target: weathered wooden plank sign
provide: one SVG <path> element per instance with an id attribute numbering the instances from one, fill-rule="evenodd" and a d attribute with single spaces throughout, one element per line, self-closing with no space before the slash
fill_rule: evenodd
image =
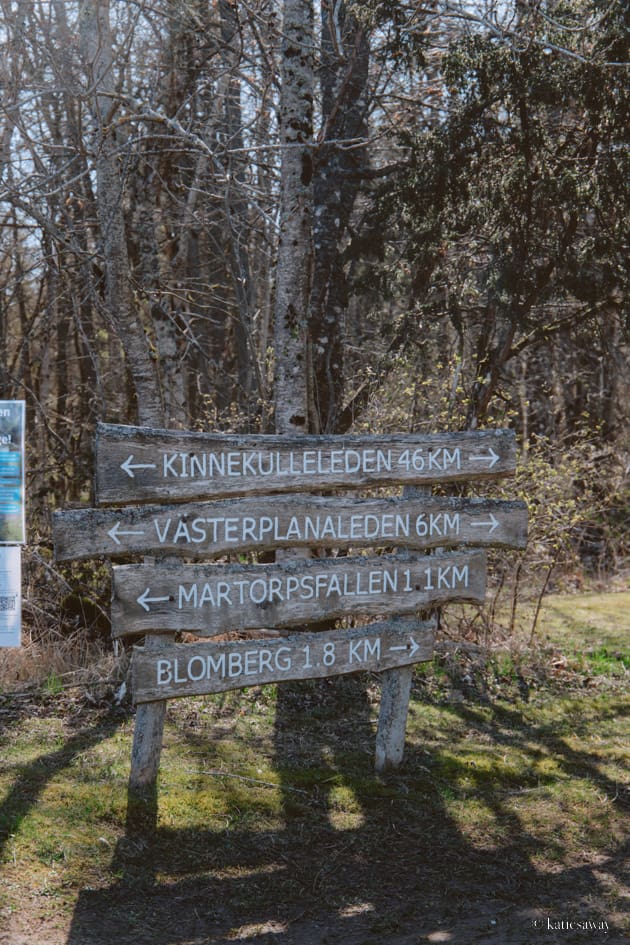
<path id="1" fill-rule="evenodd" d="M 126 565 L 113 568 L 112 632 L 115 637 L 151 632 L 187 630 L 205 636 L 214 636 L 235 630 L 288 627 L 317 620 L 334 619 L 352 615 L 409 614 L 447 600 L 483 600 L 486 580 L 486 555 L 481 550 L 432 556 L 390 555 L 299 561 L 270 565 L 194 565 L 182 564 Z"/>
<path id="2" fill-rule="evenodd" d="M 390 499 L 362 499 L 289 495 L 244 498 L 208 503 L 190 503 L 164 506 L 152 505 L 111 509 L 85 509 L 56 512 L 52 521 L 56 560 L 136 553 L 157 553 L 211 558 L 234 552 L 298 546 L 325 546 L 333 548 L 404 545 L 413 549 L 468 545 L 524 548 L 527 540 L 527 508 L 523 502 L 454 498 Z"/>
<path id="3" fill-rule="evenodd" d="M 164 644 L 148 651 L 139 647 L 134 648 L 132 664 L 132 684 L 135 702 L 142 702 L 213 693 L 263 684 L 340 675 L 361 671 L 378 672 L 411 664 L 431 658 L 436 624 L 431 621 L 389 621 L 347 630 L 336 630 L 323 633 L 298 633 L 271 640 L 254 640 L 192 644 Z"/>
<path id="4" fill-rule="evenodd" d="M 376 769 L 401 761 L 412 664 L 431 657 L 434 631 L 432 622 L 418 619 L 418 613 L 452 600 L 484 600 L 487 557 L 477 546 L 525 547 L 527 522 L 525 503 L 427 496 L 429 484 L 498 478 L 516 471 L 516 437 L 508 430 L 416 435 L 350 436 L 254 436 L 193 433 L 99 423 L 96 441 L 96 503 L 107 508 L 64 511 L 53 516 L 56 559 L 157 554 L 162 561 L 113 567 L 112 636 L 146 635 L 145 646 L 133 649 L 133 697 L 139 703 L 129 787 L 139 790 L 156 783 L 166 699 L 293 679 L 338 675 L 366 669 L 383 673 L 383 696 L 377 736 Z M 173 633 L 184 630 L 209 638 L 236 631 L 282 628 L 358 616 L 374 617 L 378 622 L 363 627 L 286 635 L 275 639 L 174 644 Z M 299 559 L 271 564 L 190 564 L 176 560 L 297 547 L 349 549 L 351 557 Z M 403 497 L 362 498 L 309 494 L 386 486 L 406 486 Z M 397 554 L 351 554 L 360 548 L 398 549 Z M 433 556 L 419 552 L 438 547 Z"/>
<path id="5" fill-rule="evenodd" d="M 516 461 L 515 437 L 511 430 L 498 430 L 425 435 L 321 436 L 223 435 L 159 430 L 99 423 L 96 444 L 96 494 L 98 504 L 167 500 L 174 501 L 289 492 L 395 484 L 425 483 L 499 477 L 514 472 Z"/>

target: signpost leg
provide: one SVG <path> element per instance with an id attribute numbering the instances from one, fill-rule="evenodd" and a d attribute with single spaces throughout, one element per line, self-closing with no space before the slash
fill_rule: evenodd
<path id="1" fill-rule="evenodd" d="M 403 760 L 406 727 L 413 671 L 413 665 L 397 669 L 387 670 L 381 674 L 382 684 L 380 711 L 376 737 L 375 760 L 375 769 L 378 774 L 399 766 Z M 403 490 L 403 497 L 415 499 L 428 496 L 432 493 L 430 487 L 405 486 Z M 410 619 L 401 617 L 401 624 Z"/>
<path id="2" fill-rule="evenodd" d="M 386 671 L 381 674 L 382 686 L 379 720 L 376 738 L 375 767 L 377 774 L 399 766 L 403 759 L 406 726 L 413 670 L 413 665 Z"/>
<path id="3" fill-rule="evenodd" d="M 131 769 L 129 781 L 129 791 L 137 794 L 150 793 L 157 779 L 162 745 L 164 721 L 166 712 L 166 700 L 138 704 L 137 709 L 131 759 Z"/>
<path id="4" fill-rule="evenodd" d="M 157 822 L 157 782 L 161 753 L 167 700 L 158 700 L 137 705 L 131 759 L 131 766 L 127 794 L 126 849 L 125 858 L 131 860 L 141 860 L 155 833 Z M 145 642 L 145 648 L 150 651 L 160 642 L 164 640 L 164 636 L 148 635 Z M 174 634 L 168 634 L 166 639 L 173 640 Z"/>

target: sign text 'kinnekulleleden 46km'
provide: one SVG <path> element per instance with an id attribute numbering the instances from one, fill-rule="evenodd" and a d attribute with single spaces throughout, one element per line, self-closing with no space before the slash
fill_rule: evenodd
<path id="1" fill-rule="evenodd" d="M 167 431 L 100 423 L 97 429 L 97 470 L 96 491 L 99 504 L 161 500 L 180 501 L 227 496 L 310 491 L 331 488 L 357 488 L 363 485 L 410 484 L 498 477 L 514 472 L 516 460 L 515 438 L 512 431 L 498 430 L 426 435 L 340 436 L 308 436 L 228 435 Z"/>

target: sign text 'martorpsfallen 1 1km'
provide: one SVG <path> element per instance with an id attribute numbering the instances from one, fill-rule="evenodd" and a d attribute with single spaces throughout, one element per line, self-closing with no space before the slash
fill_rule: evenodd
<path id="1" fill-rule="evenodd" d="M 299 633 L 273 640 L 232 641 L 227 643 L 167 644 L 150 649 L 138 648 L 134 650 L 132 665 L 132 691 L 136 702 L 205 694 L 282 681 L 333 676 L 362 671 L 379 672 L 431 659 L 435 627 L 432 621 L 405 621 L 376 623 L 366 627 L 315 633 Z"/>
<path id="2" fill-rule="evenodd" d="M 153 631 L 191 631 L 203 636 L 213 636 L 233 630 L 246 630 L 270 627 L 278 628 L 353 615 L 411 614 L 435 603 L 456 600 L 484 600 L 487 558 L 482 550 L 430 556 L 416 555 L 388 555 L 287 562 L 273 565 L 180 565 L 176 563 L 129 565 L 113 568 L 112 633 L 116 637 Z"/>
<path id="3" fill-rule="evenodd" d="M 114 509 L 85 509 L 56 512 L 53 518 L 56 560 L 129 553 L 161 553 L 215 557 L 232 552 L 303 546 L 350 547 L 401 545 L 415 549 L 467 544 L 522 548 L 526 545 L 527 511 L 525 503 L 448 497 L 356 499 L 348 497 L 288 496 L 255 497 L 164 506 L 149 505 Z"/>
<path id="4" fill-rule="evenodd" d="M 294 492 L 333 488 L 355 488 L 367 485 L 406 484 L 493 478 L 513 473 L 516 462 L 515 438 L 512 431 L 500 430 L 425 435 L 367 436 L 292 436 L 200 434 L 101 424 L 97 430 L 96 461 L 97 465 L 96 490 L 98 504 L 168 499 L 178 501 L 226 496 Z"/>

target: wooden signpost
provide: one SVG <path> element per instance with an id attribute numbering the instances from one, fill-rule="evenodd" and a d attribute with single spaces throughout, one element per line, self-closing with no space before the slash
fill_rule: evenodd
<path id="1" fill-rule="evenodd" d="M 113 568 L 112 631 L 114 638 L 147 635 L 144 647 L 135 646 L 132 665 L 133 696 L 143 714 L 135 729 L 130 785 L 145 784 L 157 775 L 165 700 L 294 679 L 325 677 L 366 670 L 385 673 L 384 700 L 400 703 L 396 720 L 381 715 L 377 737 L 377 768 L 401 760 L 410 677 L 407 666 L 432 657 L 434 622 L 417 617 L 432 607 L 453 600 L 483 601 L 486 579 L 485 546 L 523 548 L 526 542 L 527 518 L 525 503 L 421 495 L 434 483 L 497 478 L 515 471 L 515 435 L 505 430 L 430 435 L 372 436 L 229 436 L 100 424 L 96 433 L 96 501 L 107 508 L 68 510 L 54 515 L 55 554 L 59 560 L 99 556 L 157 555 L 153 562 L 121 564 Z M 265 564 L 211 563 L 228 555 L 295 547 L 341 549 L 349 554 Z M 286 629 L 318 621 L 373 617 L 377 622 L 319 633 L 286 633 Z M 173 643 L 178 630 L 209 638 L 266 630 L 281 634 L 275 638 Z M 406 485 L 404 496 L 356 498 L 343 490 Z M 142 730 L 153 710 L 157 722 Z M 335 495 L 309 495 L 333 489 Z"/>
<path id="2" fill-rule="evenodd" d="M 154 430 L 100 423 L 97 430 L 96 451 L 96 490 L 98 504 L 119 504 L 157 500 L 182 501 L 195 499 L 351 488 L 496 478 L 513 472 L 515 467 L 515 438 L 511 431 L 504 430 L 426 435 L 366 436 L 305 436 L 223 435 Z"/>
<path id="3" fill-rule="evenodd" d="M 111 509 L 83 509 L 57 513 L 55 520 L 55 552 L 57 560 L 87 558 L 102 555 L 156 554 L 216 558 L 232 552 L 256 551 L 301 546 L 348 548 L 404 546 L 415 550 L 466 545 L 523 548 L 526 542 L 526 508 L 525 503 L 478 499 L 442 498 L 403 499 L 399 498 L 364 499 L 297 495 L 287 495 L 165 505 L 143 505 Z"/>
<path id="4" fill-rule="evenodd" d="M 234 641 L 209 645 L 204 643 L 187 645 L 163 644 L 147 652 L 142 647 L 135 650 L 133 663 L 133 689 L 136 702 L 140 702 L 230 690 L 255 685 L 301 679 L 336 676 L 368 669 L 377 672 L 430 659 L 433 649 L 434 624 L 429 621 L 371 623 L 365 627 L 319 633 L 299 633 L 272 640 Z"/>
<path id="5" fill-rule="evenodd" d="M 114 636 L 135 635 L 150 632 L 187 630 L 202 636 L 216 636 L 235 630 L 250 630 L 268 627 L 280 628 L 347 616 L 414 613 L 431 605 L 452 600 L 484 600 L 487 562 L 483 550 L 435 556 L 379 556 L 302 560 L 266 565 L 213 565 L 143 564 L 114 567 L 113 574 L 112 625 Z"/>

